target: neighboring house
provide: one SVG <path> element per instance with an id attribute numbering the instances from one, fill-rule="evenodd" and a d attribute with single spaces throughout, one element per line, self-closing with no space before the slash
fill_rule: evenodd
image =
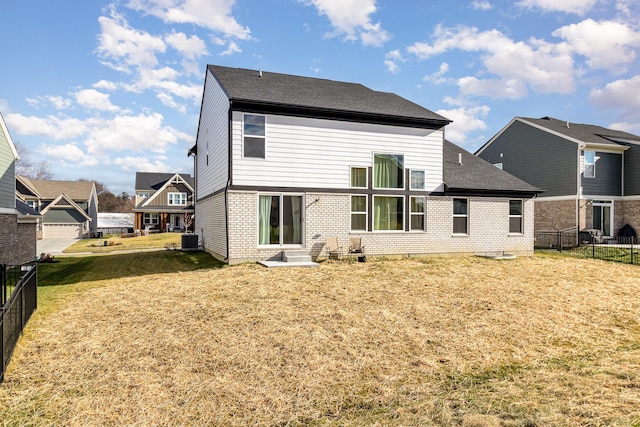
<path id="1" fill-rule="evenodd" d="M 134 213 L 120 213 L 98 212 L 98 227 L 97 231 L 106 234 L 112 234 L 129 233 L 133 232 L 134 226 Z"/>
<path id="2" fill-rule="evenodd" d="M 336 237 L 346 250 L 349 237 L 361 237 L 367 255 L 418 255 L 444 253 L 458 254 L 533 253 L 533 197 L 539 190 L 481 160 L 444 140 L 444 128 L 450 120 L 394 94 L 374 91 L 359 84 L 209 65 L 206 71 L 203 99 L 196 144 L 189 152 L 194 158 L 196 189 L 195 230 L 205 250 L 229 263 L 280 258 L 284 249 L 303 249 L 314 257 L 323 256 L 326 237 Z"/>
<path id="3" fill-rule="evenodd" d="M 604 236 L 613 237 L 627 223 L 640 232 L 640 136 L 593 125 L 572 123 L 548 117 L 538 119 L 532 118 L 516 117 L 477 151 L 477 155 L 545 191 L 540 197 L 536 198 L 535 219 L 535 231 L 600 229 Z"/>
<path id="4" fill-rule="evenodd" d="M 24 263 L 35 259 L 37 255 L 36 239 L 37 222 L 39 217 L 38 213 L 16 198 L 16 188 L 15 165 L 18 155 L 14 144 L 1 114 L 0 115 L 0 264 L 8 264 L 15 265 Z"/>
<path id="5" fill-rule="evenodd" d="M 21 176 L 16 176 L 16 193 L 18 197 L 42 216 L 39 222 L 38 237 L 46 239 L 55 238 L 83 238 L 94 234 L 97 229 L 97 222 L 98 200 L 94 182 L 80 181 L 32 180 Z"/>
<path id="6" fill-rule="evenodd" d="M 193 202 L 193 179 L 190 174 L 166 173 L 136 172 L 134 211 L 135 215 L 134 228 L 140 230 L 149 229 L 163 231 L 183 231 L 192 229 L 191 223 L 194 211 Z"/>

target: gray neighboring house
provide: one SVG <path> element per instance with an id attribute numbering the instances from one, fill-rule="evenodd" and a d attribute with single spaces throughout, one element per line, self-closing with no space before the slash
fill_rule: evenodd
<path id="1" fill-rule="evenodd" d="M 537 118 L 515 117 L 511 121 L 476 152 L 478 156 L 546 191 L 535 199 L 535 231 L 599 229 L 605 236 L 614 237 L 625 224 L 631 225 L 636 231 L 640 231 L 640 136 L 595 125 L 574 123 L 549 117 Z"/>
<path id="2" fill-rule="evenodd" d="M 194 210 L 193 201 L 194 184 L 193 177 L 189 174 L 147 172 L 136 172 L 134 208 L 134 228 L 138 230 L 147 229 L 161 231 L 181 231 L 192 230 L 192 223 Z"/>
<path id="3" fill-rule="evenodd" d="M 8 264 L 15 265 L 34 260 L 37 255 L 37 236 L 36 231 L 39 214 L 21 201 L 16 199 L 16 188 L 15 165 L 18 155 L 2 115 L 0 113 L 0 264 Z"/>
<path id="4" fill-rule="evenodd" d="M 189 154 L 194 156 L 195 184 L 195 232 L 205 250 L 229 264 L 251 261 L 281 259 L 285 250 L 301 250 L 316 258 L 324 256 L 326 237 L 336 237 L 346 250 L 350 237 L 361 238 L 368 255 L 491 254 L 507 252 L 524 255 L 533 254 L 533 197 L 541 191 L 444 140 L 444 127 L 451 121 L 396 94 L 375 91 L 359 84 L 284 74 L 210 65 L 206 68 L 203 98 L 196 141 Z"/>
<path id="5" fill-rule="evenodd" d="M 42 217 L 38 225 L 38 238 L 50 239 L 55 238 L 83 238 L 94 234 L 97 229 L 98 198 L 94 182 L 80 181 L 33 180 L 20 176 L 16 176 L 16 193 L 19 198 L 39 213 Z"/>

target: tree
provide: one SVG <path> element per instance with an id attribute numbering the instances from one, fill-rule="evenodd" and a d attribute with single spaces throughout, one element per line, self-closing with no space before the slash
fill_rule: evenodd
<path id="1" fill-rule="evenodd" d="M 82 178 L 77 181 L 86 182 L 93 182 L 95 186 L 98 199 L 98 208 L 99 212 L 123 213 L 133 212 L 133 202 L 126 192 L 124 192 L 119 196 L 115 196 L 104 183 L 98 181 Z"/>
<path id="2" fill-rule="evenodd" d="M 51 170 L 51 166 L 49 162 L 45 160 L 35 163 L 31 159 L 30 153 L 27 147 L 23 144 L 19 142 L 15 142 L 15 146 L 18 153 L 19 158 L 16 162 L 16 175 L 20 175 L 32 180 L 51 180 L 54 178 L 54 174 Z"/>

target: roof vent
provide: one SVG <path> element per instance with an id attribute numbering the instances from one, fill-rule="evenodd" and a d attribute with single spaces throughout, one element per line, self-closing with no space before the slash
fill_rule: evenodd
<path id="1" fill-rule="evenodd" d="M 458 162 L 461 166 L 462 164 L 462 154 L 463 153 L 459 152 L 458 157 Z"/>
<path id="2" fill-rule="evenodd" d="M 566 123 L 566 127 L 569 128 L 570 128 L 570 125 L 568 121 Z"/>
<path id="3" fill-rule="evenodd" d="M 262 78 L 263 76 L 263 71 L 261 70 L 259 70 L 259 77 Z"/>

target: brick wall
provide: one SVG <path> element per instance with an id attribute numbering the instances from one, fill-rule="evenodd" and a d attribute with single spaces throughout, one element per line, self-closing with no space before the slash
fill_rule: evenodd
<path id="1" fill-rule="evenodd" d="M 539 198 L 535 200 L 535 229 L 539 231 L 560 230 L 570 228 L 576 226 L 576 200 L 548 201 Z M 586 223 L 586 218 L 581 221 L 581 225 Z"/>
<path id="2" fill-rule="evenodd" d="M 0 214 L 0 263 L 5 264 L 17 265 L 34 260 L 37 254 L 36 243 L 36 223 L 17 223 L 17 215 L 7 214 Z"/>
<path id="3" fill-rule="evenodd" d="M 324 247 L 326 237 L 335 236 L 346 252 L 349 236 L 361 236 L 368 255 L 386 255 L 419 256 L 433 254 L 499 254 L 504 252 L 530 256 L 533 252 L 534 202 L 530 199 L 524 202 L 524 234 L 509 235 L 509 204 L 507 198 L 469 198 L 469 235 L 455 237 L 452 233 L 452 197 L 429 197 L 427 201 L 426 231 L 413 232 L 378 232 L 350 233 L 350 195 L 345 195 L 306 193 L 305 198 L 305 247 L 314 258 L 325 256 Z M 280 259 L 283 248 L 258 248 L 258 198 L 257 193 L 229 192 L 229 264 L 259 260 Z M 202 207 L 196 209 L 196 223 L 204 225 L 210 221 L 198 217 L 203 215 Z M 204 232 L 206 250 L 212 251 L 208 232 Z M 197 225 L 196 231 L 199 232 L 201 225 Z"/>
<path id="4" fill-rule="evenodd" d="M 638 234 L 638 237 L 640 237 L 640 200 L 625 200 L 620 209 L 615 211 L 616 217 L 621 216 L 620 227 L 626 224 L 628 224 L 632 226 Z M 618 202 L 616 202 L 614 209 L 618 209 Z M 619 212 L 621 215 L 618 215 Z"/>

